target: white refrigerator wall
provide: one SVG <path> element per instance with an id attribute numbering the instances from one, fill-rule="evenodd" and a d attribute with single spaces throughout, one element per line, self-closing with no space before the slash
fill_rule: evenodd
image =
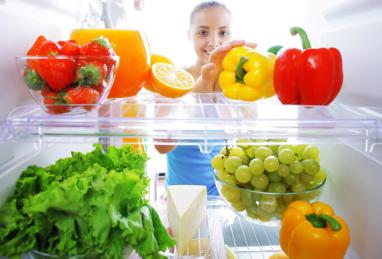
<path id="1" fill-rule="evenodd" d="M 346 103 L 369 106 L 367 105 L 382 106 L 382 93 L 381 89 L 382 75 L 382 52 L 379 50 L 382 45 L 382 0 L 327 0 L 313 1 L 305 0 L 305 27 L 309 33 L 313 46 L 332 47 L 337 47 L 342 53 L 343 58 L 344 78 L 343 88 L 337 100 Z"/>
<path id="2" fill-rule="evenodd" d="M 0 100 L 0 118 L 7 115 L 12 109 L 20 105 L 33 102 L 21 78 L 17 73 L 15 62 L 15 56 L 20 56 L 25 55 L 26 50 L 31 46 L 38 35 L 43 34 L 48 38 L 57 39 L 67 39 L 76 17 L 78 1 L 70 0 L 65 1 L 31 0 L 2 0 L 0 3 L 0 29 L 1 33 L 0 48 L 0 74 L 1 82 L 0 87 L 1 91 Z"/>
<path id="3" fill-rule="evenodd" d="M 305 20 L 303 26 L 309 33 L 313 46 L 334 46 L 340 49 L 343 55 L 345 79 L 343 89 L 338 100 L 347 103 L 378 106 L 382 106 L 382 53 L 379 49 L 382 45 L 382 0 L 310 1 L 306 0 L 304 4 Z M 380 258 L 380 249 L 377 245 L 382 244 L 382 236 L 380 218 L 382 214 L 382 204 L 379 191 L 382 180 L 382 154 L 379 162 L 345 145 L 339 146 L 323 145 L 321 149 L 323 161 L 330 177 L 323 199 L 333 204 L 336 210 L 349 222 L 354 258 Z M 0 97 L 0 117 L 5 116 L 15 107 L 27 103 L 32 102 L 21 79 L 17 73 L 14 59 L 15 55 L 22 55 L 40 33 L 54 39 L 67 38 L 76 16 L 75 8 L 67 8 L 68 4 L 62 4 L 63 1 L 33 0 L 0 0 L 0 29 L 2 36 L 0 42 L 0 72 L 2 93 Z M 31 144 L 19 145 L 0 145 L 0 165 L 7 161 L 11 162 L 0 168 L 0 186 L 0 204 L 4 199 L 6 194 L 10 191 L 22 169 L 31 164 L 45 165 L 60 157 L 68 155 L 71 150 L 90 150 L 90 145 L 59 145 L 45 149 Z M 75 7 L 78 1 L 70 0 Z"/>
<path id="4" fill-rule="evenodd" d="M 78 1 L 72 0 L 61 1 L 57 0 L 53 1 L 43 0 L 2 0 L 0 3 L 0 30 L 1 34 L 0 45 L 0 87 L 1 91 L 0 98 L 0 120 L 16 107 L 21 105 L 34 103 L 25 86 L 24 82 L 16 69 L 15 56 L 21 56 L 25 55 L 26 50 L 31 46 L 38 35 L 43 34 L 48 38 L 57 39 L 64 39 L 68 38 L 70 30 L 75 22 L 77 13 Z M 15 157 L 23 156 L 26 151 L 20 148 L 16 148 L 11 144 L 0 144 L 0 165 Z"/>

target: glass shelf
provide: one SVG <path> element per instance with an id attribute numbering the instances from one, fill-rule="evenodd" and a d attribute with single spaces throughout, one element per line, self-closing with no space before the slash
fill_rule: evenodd
<path id="1" fill-rule="evenodd" d="M 12 111 L 2 123 L 0 137 L 0 142 L 17 141 L 40 141 L 49 143 L 62 142 L 93 142 L 100 139 L 108 140 L 126 138 L 126 142 L 136 143 L 198 145 L 203 152 L 207 152 L 215 145 L 225 144 L 239 138 L 250 139 L 282 139 L 287 138 L 289 142 L 300 143 L 333 144 L 339 143 L 354 144 L 363 148 L 367 151 L 372 150 L 373 146 L 382 143 L 382 107 L 354 107 L 337 103 L 329 106 L 306 107 L 280 104 L 276 97 L 251 103 L 230 100 L 219 94 L 193 94 L 177 99 L 164 98 L 154 94 L 145 93 L 132 98 L 118 99 L 112 99 L 88 113 L 76 115 L 54 115 L 45 113 L 38 105 L 21 106 Z"/>

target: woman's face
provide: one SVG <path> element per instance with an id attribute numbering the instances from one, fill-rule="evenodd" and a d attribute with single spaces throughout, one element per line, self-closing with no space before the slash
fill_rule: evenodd
<path id="1" fill-rule="evenodd" d="M 196 13 L 193 18 L 190 26 L 189 37 L 192 42 L 199 61 L 203 64 L 207 64 L 209 60 L 209 56 L 212 50 L 224 43 L 230 40 L 231 36 L 231 25 L 232 19 L 231 14 L 221 7 L 210 7 L 203 9 Z"/>

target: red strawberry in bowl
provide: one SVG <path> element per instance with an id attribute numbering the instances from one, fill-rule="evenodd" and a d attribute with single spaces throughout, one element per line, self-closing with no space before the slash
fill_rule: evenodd
<path id="1" fill-rule="evenodd" d="M 47 40 L 44 36 L 40 35 L 35 41 L 31 48 L 28 50 L 27 55 L 30 56 L 38 56 L 39 54 L 39 50 L 42 44 Z M 38 64 L 37 60 L 30 59 L 27 63 L 28 63 L 29 69 L 32 69 L 36 71 L 38 70 Z"/>
<path id="2" fill-rule="evenodd" d="M 72 84 L 75 80 L 76 76 L 76 65 L 75 60 L 69 57 L 59 56 L 61 50 L 59 45 L 52 41 L 45 41 L 41 46 L 39 50 L 39 56 L 45 56 L 46 58 L 39 60 L 38 65 L 38 71 L 41 77 L 44 79 L 51 89 L 57 92 Z"/>
<path id="3" fill-rule="evenodd" d="M 79 44 L 75 41 L 73 40 L 69 40 L 67 41 L 61 42 L 61 54 L 64 55 L 73 56 L 80 55 L 81 53 L 81 48 Z"/>
<path id="4" fill-rule="evenodd" d="M 98 85 L 102 83 L 104 81 L 107 74 L 108 69 L 105 63 L 97 60 L 91 61 L 83 60 L 85 61 L 78 62 L 77 79 L 77 83 L 78 81 L 80 85 Z"/>
<path id="5" fill-rule="evenodd" d="M 65 97 L 65 101 L 70 104 L 82 104 L 80 105 L 87 104 L 95 104 L 98 102 L 100 95 L 96 90 L 88 86 L 84 86 L 83 85 L 75 87 L 69 89 L 66 93 Z M 92 109 L 92 106 L 84 106 L 85 109 L 90 110 Z"/>
<path id="6" fill-rule="evenodd" d="M 116 54 L 107 38 L 101 36 L 89 42 L 82 46 L 81 53 L 82 55 L 89 56 L 96 56 L 101 57 L 112 56 L 116 56 Z M 114 59 L 110 58 L 111 59 L 107 59 L 106 66 L 107 64 L 108 69 L 111 69 L 114 64 L 116 63 Z"/>
<path id="7" fill-rule="evenodd" d="M 67 103 L 64 98 L 63 93 L 58 93 L 51 91 L 46 91 L 44 97 L 44 101 L 45 107 L 48 111 L 49 112 L 55 114 L 65 113 L 69 111 L 70 109 L 70 107 L 64 105 Z"/>

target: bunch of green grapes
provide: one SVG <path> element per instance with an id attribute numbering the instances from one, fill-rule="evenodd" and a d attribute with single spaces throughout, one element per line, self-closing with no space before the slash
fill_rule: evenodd
<path id="1" fill-rule="evenodd" d="M 287 205 L 294 200 L 301 199 L 311 201 L 319 195 L 320 190 L 315 188 L 322 184 L 326 178 L 326 174 L 320 165 L 319 150 L 316 146 L 310 145 L 291 145 L 283 143 L 279 145 L 257 145 L 255 140 L 239 140 L 236 146 L 227 146 L 223 148 L 219 154 L 212 158 L 211 165 L 215 170 L 217 178 L 222 180 L 217 182 L 220 192 L 231 204 L 236 211 L 245 211 L 249 217 L 255 218 L 264 221 L 270 221 L 273 217 L 280 218 Z M 265 142 L 267 141 L 261 140 L 257 142 Z M 278 142 L 273 139 L 272 142 Z"/>

